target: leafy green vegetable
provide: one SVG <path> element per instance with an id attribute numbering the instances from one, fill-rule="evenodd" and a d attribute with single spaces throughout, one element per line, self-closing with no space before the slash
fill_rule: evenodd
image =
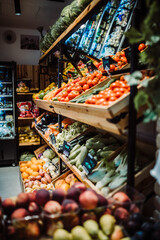
<path id="1" fill-rule="evenodd" d="M 160 16 L 159 12 L 160 6 L 160 0 L 146 0 L 146 4 L 148 8 L 148 13 L 145 19 L 142 23 L 140 27 L 140 31 L 135 30 L 137 29 L 131 28 L 126 34 L 127 38 L 128 37 L 131 44 L 137 43 L 144 42 L 148 45 L 147 49 L 139 54 L 141 63 L 143 64 L 147 64 L 149 69 L 153 69 L 155 73 L 156 77 L 150 83 L 144 80 L 143 86 L 145 90 L 137 95 L 134 101 L 137 110 L 142 104 L 142 102 L 148 104 L 148 109 L 144 113 L 144 122 L 155 121 L 159 115 L 160 117 L 160 99 L 159 95 L 160 91 L 160 70 L 159 72 L 160 66 L 160 24 L 159 26 L 160 20 Z M 130 79 L 132 84 L 136 84 L 137 79 Z M 151 100 L 149 103 L 149 99 Z"/>

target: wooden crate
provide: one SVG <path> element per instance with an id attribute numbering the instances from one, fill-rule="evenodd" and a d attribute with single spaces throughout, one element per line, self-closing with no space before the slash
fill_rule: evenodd
<path id="1" fill-rule="evenodd" d="M 19 161 L 19 176 L 21 188 L 22 193 L 23 192 L 25 192 L 24 182 L 23 181 L 20 169 L 20 165 L 23 163 L 27 163 L 29 161 Z"/>
<path id="2" fill-rule="evenodd" d="M 105 130 L 113 133 L 120 134 L 124 133 L 128 125 L 129 98 L 130 94 L 130 93 L 127 94 L 118 99 L 108 106 L 103 106 L 87 104 L 76 103 L 66 102 L 56 102 L 52 101 L 51 105 L 53 105 L 55 112 L 64 116 L 72 118 L 81 122 L 83 122 L 92 126 Z M 138 118 L 143 115 L 144 109 L 147 107 L 143 106 L 142 106 L 138 112 L 137 114 L 137 118 Z M 100 85 L 98 84 L 94 89 L 95 89 L 101 86 L 105 86 L 105 81 Z M 91 89 L 85 92 L 84 95 L 88 93 L 93 90 L 93 89 Z M 139 91 L 142 87 L 140 84 L 138 88 Z M 110 78 L 114 78 L 119 75 L 115 75 L 117 76 L 112 77 Z"/>
<path id="3" fill-rule="evenodd" d="M 51 102 L 54 102 L 51 100 L 46 101 L 48 100 L 46 100 L 34 99 L 35 104 L 40 108 L 46 110 L 46 111 L 50 111 L 50 112 L 54 113 L 54 109 L 51 104 Z"/>
<path id="4" fill-rule="evenodd" d="M 46 147 L 50 147 L 46 144 L 44 144 L 44 145 L 35 150 L 34 153 L 36 156 L 38 160 L 38 158 L 39 154 L 43 153 L 45 151 Z"/>

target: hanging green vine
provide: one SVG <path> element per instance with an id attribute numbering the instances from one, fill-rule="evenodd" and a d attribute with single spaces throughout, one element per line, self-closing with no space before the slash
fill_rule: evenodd
<path id="1" fill-rule="evenodd" d="M 139 91 L 134 100 L 136 110 L 145 103 L 148 107 L 144 114 L 144 122 L 155 121 L 159 115 L 160 117 L 160 11 L 159 13 L 160 7 L 160 0 L 146 0 L 146 4 L 148 9 L 148 13 L 147 16 L 143 22 L 140 27 L 140 31 L 138 31 L 134 28 L 132 28 L 125 34 L 128 38 L 130 43 L 133 44 L 143 42 L 147 44 L 148 48 L 139 55 L 141 63 L 147 64 L 148 68 L 154 70 L 156 77 L 151 81 L 146 80 L 143 85 L 146 88 L 142 91 Z M 140 77 L 140 72 L 135 72 L 127 79 L 131 85 L 139 82 L 139 76 L 137 79 L 138 73 Z"/>

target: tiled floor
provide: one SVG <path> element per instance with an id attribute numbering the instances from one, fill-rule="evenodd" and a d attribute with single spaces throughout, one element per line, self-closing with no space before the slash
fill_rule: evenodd
<path id="1" fill-rule="evenodd" d="M 19 167 L 17 166 L 15 167 L 0 167 L 0 195 L 2 198 L 3 201 L 5 198 L 15 196 L 21 192 L 21 188 L 19 176 Z"/>

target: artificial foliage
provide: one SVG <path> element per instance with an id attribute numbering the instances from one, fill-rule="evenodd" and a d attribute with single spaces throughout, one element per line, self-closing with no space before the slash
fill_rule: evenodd
<path id="1" fill-rule="evenodd" d="M 148 69 L 153 69 L 155 75 L 154 80 L 150 81 L 146 79 L 143 84 L 144 90 L 138 92 L 134 100 L 135 106 L 137 110 L 144 104 L 147 104 L 147 109 L 144 113 L 144 122 L 155 121 L 160 115 L 160 11 L 159 13 L 160 7 L 160 0 L 146 0 L 146 5 L 148 9 L 148 12 L 145 19 L 141 24 L 139 31 L 132 27 L 126 34 L 131 44 L 136 44 L 142 42 L 146 43 L 148 47 L 142 52 L 139 55 L 140 62 L 143 64 L 147 64 Z M 136 71 L 127 79 L 130 85 L 138 84 L 142 73 Z"/>

